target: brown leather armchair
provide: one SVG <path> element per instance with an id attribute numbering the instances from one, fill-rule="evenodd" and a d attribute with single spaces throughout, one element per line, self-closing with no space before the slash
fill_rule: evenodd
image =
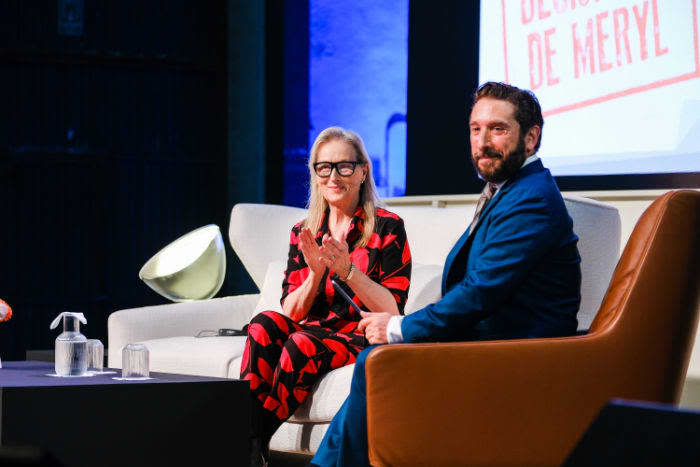
<path id="1" fill-rule="evenodd" d="M 700 249 L 700 192 L 686 190 L 670 192 L 657 199 L 640 218 L 621 256 L 601 306 L 587 334 L 570 337 L 478 342 L 386 345 L 376 348 L 366 360 L 368 417 L 369 457 L 373 466 L 504 465 L 560 465 L 602 406 L 613 397 L 670 403 L 678 402 L 693 342 L 698 309 Z"/>

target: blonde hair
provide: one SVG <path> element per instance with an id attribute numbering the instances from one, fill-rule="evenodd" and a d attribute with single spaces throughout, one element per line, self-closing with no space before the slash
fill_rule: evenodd
<path id="1" fill-rule="evenodd" d="M 367 246 L 375 227 L 375 212 L 379 201 L 372 173 L 372 163 L 367 153 L 363 142 L 360 136 L 354 132 L 340 127 L 328 127 L 318 135 L 312 146 L 309 159 L 310 185 L 309 189 L 308 214 L 303 224 L 315 235 L 320 228 L 324 213 L 328 206 L 327 202 L 320 193 L 318 185 L 318 178 L 314 170 L 313 165 L 317 160 L 320 147 L 331 140 L 341 140 L 351 145 L 355 150 L 356 160 L 363 163 L 367 168 L 367 175 L 360 187 L 359 200 L 358 204 L 363 207 L 365 214 L 364 225 L 362 235 L 355 243 L 355 248 Z"/>

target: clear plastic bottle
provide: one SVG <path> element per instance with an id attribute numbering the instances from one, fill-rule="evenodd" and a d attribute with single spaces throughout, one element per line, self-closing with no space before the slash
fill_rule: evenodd
<path id="1" fill-rule="evenodd" d="M 63 312 L 57 316 L 51 325 L 51 329 L 56 328 L 61 318 L 63 318 L 63 332 L 56 338 L 55 345 L 55 371 L 58 376 L 84 376 L 87 372 L 88 358 L 87 351 L 87 340 L 85 336 L 80 333 L 80 322 L 86 324 L 86 319 L 82 313 Z"/>

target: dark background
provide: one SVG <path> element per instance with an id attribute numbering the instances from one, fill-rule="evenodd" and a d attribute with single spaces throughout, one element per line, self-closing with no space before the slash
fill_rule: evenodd
<path id="1" fill-rule="evenodd" d="M 236 202 L 280 202 L 281 157 L 282 149 L 280 98 L 283 77 L 273 74 L 282 69 L 280 48 L 283 42 L 278 28 L 265 29 L 265 24 L 282 21 L 281 2 L 262 3 L 176 0 L 150 1 L 125 0 L 5 1 L 0 2 L 0 100 L 3 110 L 0 123 L 0 296 L 14 308 L 14 318 L 0 326 L 0 355 L 6 360 L 23 359 L 26 349 L 50 349 L 58 332 L 49 330 L 49 322 L 62 310 L 85 312 L 88 322 L 82 333 L 106 341 L 107 315 L 118 309 L 166 302 L 138 280 L 138 271 L 150 256 L 176 237 L 205 224 L 217 223 L 226 234 L 230 209 Z M 255 289 L 228 245 L 228 270 L 221 296 Z"/>
<path id="2" fill-rule="evenodd" d="M 169 241 L 204 224 L 218 223 L 226 239 L 231 206 L 241 202 L 295 204 L 307 192 L 309 7 L 307 0 L 234 1 L 150 0 L 0 0 L 0 216 L 0 296 L 13 306 L 14 319 L 0 325 L 0 355 L 7 360 L 23 359 L 27 349 L 52 349 L 57 332 L 48 330 L 49 323 L 61 310 L 84 312 L 88 321 L 83 334 L 106 342 L 107 315 L 118 309 L 167 303 L 138 279 L 139 268 Z M 467 120 L 469 96 L 478 83 L 478 1 L 449 0 L 437 2 L 411 1 L 409 7 L 407 126 L 407 195 L 476 193 L 482 188 L 468 160 Z M 558 180 L 563 189 L 621 189 L 700 185 L 697 173 L 660 176 L 563 177 Z M 228 269 L 219 297 L 257 290 L 226 241 Z"/>

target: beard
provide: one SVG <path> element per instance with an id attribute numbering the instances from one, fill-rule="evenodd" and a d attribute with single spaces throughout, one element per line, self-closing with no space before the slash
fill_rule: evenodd
<path id="1" fill-rule="evenodd" d="M 504 154 L 492 148 L 485 148 L 483 152 L 473 155 L 471 159 L 473 165 L 476 171 L 483 180 L 494 183 L 500 183 L 512 178 L 522 165 L 527 157 L 525 150 L 525 142 L 524 137 L 519 138 L 518 144 L 514 150 L 507 154 Z M 478 162 L 482 157 L 487 157 L 492 158 L 492 164 L 482 171 L 479 167 Z"/>

